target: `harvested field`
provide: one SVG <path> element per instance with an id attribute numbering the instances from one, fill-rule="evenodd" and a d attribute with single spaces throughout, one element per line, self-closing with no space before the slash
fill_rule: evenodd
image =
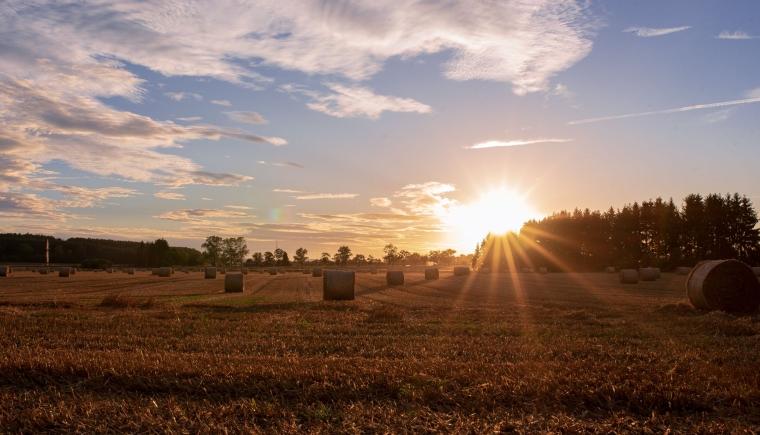
<path id="1" fill-rule="evenodd" d="M 473 274 L 454 277 L 451 269 L 441 269 L 439 281 L 426 281 L 423 272 L 406 272 L 406 284 L 389 288 L 383 275 L 357 274 L 355 301 L 322 302 L 322 278 L 301 274 L 247 274 L 245 293 L 224 293 L 224 280 L 206 280 L 200 271 L 160 278 L 141 271 L 134 275 L 80 272 L 65 279 L 22 271 L 0 281 L 0 428 L 9 432 L 68 431 L 92 432 L 181 431 L 372 432 L 615 431 L 740 432 L 760 429 L 760 317 L 698 312 L 685 302 L 684 276 L 666 273 L 657 281 L 622 286 L 616 274 Z"/>

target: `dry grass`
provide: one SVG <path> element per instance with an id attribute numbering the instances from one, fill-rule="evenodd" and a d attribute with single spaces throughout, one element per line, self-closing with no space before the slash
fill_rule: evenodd
<path id="1" fill-rule="evenodd" d="M 204 280 L 200 273 L 165 278 L 137 275 L 81 273 L 62 283 L 57 277 L 21 273 L 0 283 L 0 426 L 6 432 L 74 431 L 85 432 L 251 432 L 491 432 L 495 431 L 634 432 L 758 432 L 760 421 L 760 318 L 698 312 L 683 304 L 683 277 L 667 274 L 657 282 L 622 286 L 612 274 L 520 274 L 518 286 L 510 275 L 490 274 L 453 277 L 444 269 L 438 281 L 425 281 L 422 273 L 408 273 L 405 286 L 388 288 L 383 275 L 357 274 L 357 300 L 348 302 L 321 302 L 321 279 L 299 274 L 274 275 L 248 274 L 244 294 L 224 294 L 222 280 Z M 129 310 L 152 297 L 154 306 Z"/>

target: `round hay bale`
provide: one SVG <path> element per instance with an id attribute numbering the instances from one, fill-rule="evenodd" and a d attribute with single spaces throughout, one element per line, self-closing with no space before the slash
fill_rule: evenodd
<path id="1" fill-rule="evenodd" d="M 59 277 L 69 277 L 71 274 L 71 268 L 69 267 L 61 267 L 59 270 Z"/>
<path id="2" fill-rule="evenodd" d="M 228 273 L 225 275 L 224 288 L 225 292 L 244 292 L 245 288 L 245 277 L 243 273 Z"/>
<path id="3" fill-rule="evenodd" d="M 378 272 L 377 268 L 374 268 L 370 269 L 370 274 L 373 274 L 374 275 L 378 273 Z"/>
<path id="4" fill-rule="evenodd" d="M 323 276 L 323 272 L 322 269 L 318 268 L 316 268 L 312 270 L 312 277 L 321 277 Z"/>
<path id="5" fill-rule="evenodd" d="M 40 268 L 39 272 L 41 275 L 45 275 L 48 274 L 48 270 L 45 268 L 41 269 Z"/>
<path id="6" fill-rule="evenodd" d="M 269 275 L 277 275 L 278 273 L 276 269 L 272 269 L 268 271 Z"/>
<path id="7" fill-rule="evenodd" d="M 158 276 L 159 272 L 159 268 L 152 268 L 151 273 L 151 275 Z"/>
<path id="8" fill-rule="evenodd" d="M 740 261 L 732 260 L 713 260 L 700 262 L 692 270 L 687 279 L 686 290 L 690 301 L 695 308 L 709 310 L 719 310 L 734 313 L 755 313 L 760 305 L 760 283 L 750 267 Z"/>
<path id="9" fill-rule="evenodd" d="M 543 274 L 547 274 L 548 272 L 548 271 L 547 267 L 539 267 L 538 269 L 538 273 Z"/>
<path id="10" fill-rule="evenodd" d="M 355 297 L 355 271 L 325 270 L 323 276 L 323 300 L 353 300 Z M 321 269 L 319 274 L 322 274 Z"/>
<path id="11" fill-rule="evenodd" d="M 458 266 L 454 267 L 453 272 L 454 276 L 460 276 L 469 275 L 470 273 L 470 268 L 466 266 Z"/>
<path id="12" fill-rule="evenodd" d="M 608 273 L 614 273 L 616 272 L 616 268 L 612 266 L 609 266 L 605 268 L 605 272 Z"/>
<path id="13" fill-rule="evenodd" d="M 428 280 L 435 280 L 439 279 L 439 269 L 435 267 L 429 267 L 425 269 L 425 279 Z"/>
<path id="14" fill-rule="evenodd" d="M 127 270 L 126 268 L 126 273 L 130 275 L 134 275 L 135 273 L 135 269 L 133 268 L 128 268 Z"/>
<path id="15" fill-rule="evenodd" d="M 387 285 L 404 285 L 404 271 L 386 271 L 386 279 Z"/>
<path id="16" fill-rule="evenodd" d="M 639 269 L 639 276 L 641 281 L 653 281 L 657 280 L 660 276 L 660 272 L 658 268 L 648 267 Z"/>
<path id="17" fill-rule="evenodd" d="M 309 270 L 305 269 L 301 272 L 304 274 L 310 274 L 313 273 Z"/>
<path id="18" fill-rule="evenodd" d="M 679 275 L 687 275 L 690 273 L 691 269 L 690 267 L 677 267 L 675 271 L 676 274 Z"/>
<path id="19" fill-rule="evenodd" d="M 206 267 L 204 270 L 204 278 L 207 279 L 215 279 L 217 274 L 217 270 L 216 267 Z"/>
<path id="20" fill-rule="evenodd" d="M 639 272 L 634 269 L 620 269 L 619 275 L 620 283 L 625 284 L 637 284 L 639 280 Z"/>
<path id="21" fill-rule="evenodd" d="M 0 266 L 0 277 L 10 277 L 12 274 L 12 268 L 9 266 Z"/>
<path id="22" fill-rule="evenodd" d="M 158 274 L 156 274 L 160 277 L 169 277 L 172 275 L 172 271 L 170 267 L 161 267 L 160 269 L 159 267 Z"/>

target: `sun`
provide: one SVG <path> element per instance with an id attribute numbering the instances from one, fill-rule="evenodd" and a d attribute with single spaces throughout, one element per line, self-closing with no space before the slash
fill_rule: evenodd
<path id="1" fill-rule="evenodd" d="M 500 187 L 484 192 L 473 202 L 450 207 L 441 219 L 448 228 L 452 239 L 450 242 L 456 245 L 459 250 L 469 251 L 489 233 L 502 234 L 512 231 L 518 233 L 524 222 L 541 217 L 527 201 L 525 195 L 521 194 L 514 190 L 504 187 Z"/>

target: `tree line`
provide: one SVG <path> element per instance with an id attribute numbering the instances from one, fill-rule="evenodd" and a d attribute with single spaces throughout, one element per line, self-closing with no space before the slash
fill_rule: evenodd
<path id="1" fill-rule="evenodd" d="M 76 238 L 63 239 L 42 235 L 8 233 L 0 235 L 0 262 L 15 263 L 45 263 L 45 243 L 49 243 L 50 263 L 97 265 L 101 267 L 116 264 L 132 265 L 140 267 L 154 267 L 176 265 L 198 266 L 203 263 L 203 256 L 199 250 L 183 247 L 171 247 L 166 240 L 160 239 L 150 242 L 121 241 L 104 239 Z"/>
<path id="2" fill-rule="evenodd" d="M 750 200 L 738 194 L 688 195 L 679 207 L 671 200 L 658 199 L 625 205 L 620 209 L 609 208 L 606 212 L 576 209 L 572 212 L 563 211 L 539 220 L 526 222 L 518 234 L 489 235 L 477 246 L 473 264 L 483 265 L 501 263 L 502 267 L 509 267 L 505 262 L 511 262 L 516 267 L 541 267 L 587 271 L 599 270 L 607 266 L 624 267 L 637 267 L 650 266 L 668 269 L 680 266 L 692 266 L 700 261 L 710 259 L 735 258 L 750 264 L 760 264 L 760 233 L 757 214 Z M 513 259 L 507 259 L 507 253 L 512 253 Z"/>
<path id="3" fill-rule="evenodd" d="M 372 255 L 354 254 L 351 248 L 346 245 L 340 246 L 335 253 L 323 252 L 316 258 L 309 258 L 307 248 L 299 247 L 292 258 L 284 249 L 278 248 L 272 251 L 260 252 L 254 252 L 250 258 L 246 258 L 249 252 L 244 238 L 240 237 L 230 238 L 224 238 L 214 235 L 207 237 L 202 245 L 204 258 L 208 264 L 221 266 L 272 267 L 285 267 L 293 265 L 353 265 L 357 266 L 379 264 L 402 264 L 415 265 L 431 263 L 446 265 L 451 264 L 456 261 L 465 262 L 469 261 L 469 256 L 455 257 L 456 251 L 452 249 L 442 250 L 433 250 L 426 254 L 413 253 L 399 248 L 392 244 L 384 246 L 384 254 L 383 258 L 377 258 Z"/>

